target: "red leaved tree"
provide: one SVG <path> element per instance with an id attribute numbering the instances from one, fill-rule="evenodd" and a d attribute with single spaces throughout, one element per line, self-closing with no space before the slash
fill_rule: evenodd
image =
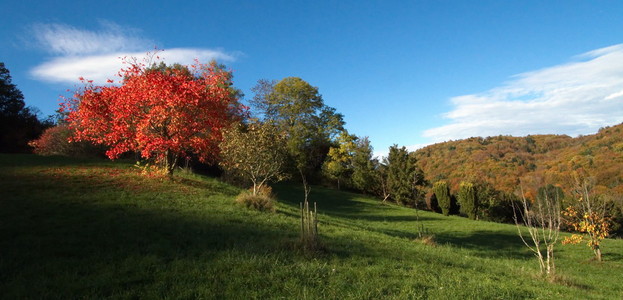
<path id="1" fill-rule="evenodd" d="M 89 141 L 109 147 L 106 155 L 112 159 L 118 158 L 121 154 L 132 151 L 138 153 L 145 159 L 154 159 L 164 165 L 171 175 L 179 158 L 194 154 L 203 162 L 214 160 L 218 155 L 218 145 L 222 138 L 222 129 L 241 116 L 245 109 L 238 101 L 238 92 L 232 85 L 232 74 L 216 63 L 204 64 L 198 63 L 188 66 L 175 65 L 171 66 L 141 63 L 135 60 L 128 62 L 128 67 L 119 71 L 120 85 L 97 86 L 88 80 L 84 89 L 78 91 L 72 99 L 68 99 L 61 105 L 61 110 L 67 112 L 67 122 L 74 132 L 73 141 Z"/>

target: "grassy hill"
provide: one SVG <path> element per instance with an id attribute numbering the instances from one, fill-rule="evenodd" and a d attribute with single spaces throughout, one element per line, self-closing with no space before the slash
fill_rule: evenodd
<path id="1" fill-rule="evenodd" d="M 313 187 L 310 200 L 318 202 L 320 238 L 325 250 L 314 254 L 302 252 L 297 245 L 299 231 L 298 206 L 303 194 L 299 187 L 291 185 L 276 186 L 278 201 L 276 213 L 262 213 L 237 206 L 233 200 L 239 189 L 210 178 L 189 174 L 178 174 L 171 180 L 155 176 L 144 176 L 130 163 L 0 154 L 0 297 L 7 299 L 43 298 L 194 298 L 221 299 L 537 299 L 614 299 L 623 297 L 620 275 L 623 271 L 623 240 L 607 240 L 603 242 L 604 262 L 593 261 L 590 249 L 583 245 L 557 246 L 558 279 L 550 282 L 534 275 L 539 269 L 536 261 L 518 238 L 514 226 L 440 215 L 391 205 L 381 205 L 378 200 L 355 194 Z M 417 241 L 418 227 L 435 235 L 436 246 Z"/>

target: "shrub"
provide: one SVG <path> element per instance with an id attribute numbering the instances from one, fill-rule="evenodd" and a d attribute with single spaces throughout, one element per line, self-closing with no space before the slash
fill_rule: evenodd
<path id="1" fill-rule="evenodd" d="M 437 246 L 437 241 L 436 243 L 435 235 L 431 234 L 427 234 L 429 235 L 424 235 L 416 239 L 416 240 L 425 245 L 434 247 Z"/>
<path id="2" fill-rule="evenodd" d="M 70 142 L 68 141 L 73 132 L 65 125 L 59 125 L 46 129 L 39 138 L 28 143 L 32 147 L 35 154 L 42 155 L 82 156 L 100 156 L 104 150 L 102 146 L 95 146 L 87 142 Z"/>
<path id="3" fill-rule="evenodd" d="M 245 206 L 249 208 L 255 209 L 261 211 L 268 211 L 275 212 L 274 204 L 274 200 L 271 198 L 264 195 L 254 195 L 246 191 L 241 192 L 236 198 L 236 202 Z"/>
<path id="4" fill-rule="evenodd" d="M 420 223 L 417 227 L 417 233 L 418 237 L 415 240 L 425 245 L 432 246 L 436 246 L 437 244 L 435 239 L 435 235 L 427 228 L 425 228 L 423 224 Z"/>
<path id="5" fill-rule="evenodd" d="M 273 192 L 272 187 L 269 186 L 265 184 L 257 188 L 256 195 L 259 196 L 263 196 L 270 199 L 274 199 L 274 195 Z M 251 187 L 248 191 L 250 192 L 248 193 L 253 193 L 253 187 Z"/>
<path id="6" fill-rule="evenodd" d="M 476 192 L 476 197 L 478 200 L 478 217 L 483 220 L 491 221 L 501 223 L 514 223 L 514 216 L 513 207 L 521 207 L 521 202 L 517 196 L 511 193 L 496 190 L 491 184 L 482 182 L 477 185 Z"/>

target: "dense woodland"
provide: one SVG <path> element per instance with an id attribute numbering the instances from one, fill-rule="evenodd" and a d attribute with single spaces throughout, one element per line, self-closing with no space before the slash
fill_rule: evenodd
<path id="1" fill-rule="evenodd" d="M 479 137 L 430 145 L 413 153 L 428 183 L 447 181 L 451 194 L 458 194 L 461 182 L 471 182 L 477 184 L 483 191 L 493 189 L 498 201 L 504 202 L 503 198 L 512 199 L 522 186 L 529 199 L 536 197 L 539 189 L 551 185 L 561 188 L 563 197 L 571 195 L 577 184 L 576 179 L 583 178 L 590 181 L 592 192 L 600 197 L 611 206 L 610 215 L 617 233 L 621 234 L 623 187 L 623 123 L 615 126 L 600 129 L 598 133 L 574 138 L 564 135 L 532 135 L 524 137 L 500 136 L 483 138 Z M 434 195 L 432 188 L 426 190 L 429 201 Z"/>
<path id="2" fill-rule="evenodd" d="M 513 222 L 518 201 L 525 197 L 534 201 L 545 194 L 561 198 L 561 209 L 576 204 L 578 199 L 573 193 L 580 183 L 590 188 L 590 195 L 596 197 L 606 210 L 605 220 L 610 222 L 610 234 L 621 234 L 623 221 L 623 124 L 601 129 L 597 134 L 573 138 L 563 135 L 548 135 L 480 137 L 434 144 L 409 154 L 405 147 L 391 146 L 387 158 L 374 158 L 369 138 L 349 133 L 344 127 L 343 115 L 325 104 L 318 88 L 297 77 L 288 77 L 281 80 L 259 80 L 247 107 L 242 104 L 243 94 L 233 86 L 233 74 L 222 65 L 213 63 L 190 66 L 155 64 L 132 64 L 122 72 L 116 85 L 96 86 L 84 79 L 85 87 L 62 104 L 55 126 L 39 120 L 29 127 L 19 125 L 35 117 L 25 105 L 21 93 L 10 81 L 8 70 L 3 66 L 2 113 L 15 115 L 15 124 L 2 124 L 2 152 L 31 151 L 45 155 L 105 155 L 111 158 L 132 158 L 162 166 L 170 176 L 178 166 L 201 168 L 206 165 L 219 168 L 229 180 L 252 187 L 252 197 L 258 197 L 263 187 L 284 179 L 303 183 L 306 200 L 310 191 L 309 184 L 321 184 L 378 196 L 384 203 L 389 201 L 405 206 L 499 222 Z M 29 128 L 38 133 L 49 126 L 37 140 L 33 134 L 23 134 L 19 141 L 5 142 L 15 138 L 10 128 Z M 11 119 L 3 116 L 3 122 Z M 9 145 L 21 145 L 18 149 Z"/>
<path id="3" fill-rule="evenodd" d="M 466 180 L 486 182 L 505 192 L 515 192 L 520 181 L 529 182 L 536 180 L 548 183 L 555 183 L 566 189 L 570 189 L 568 179 L 573 177 L 575 173 L 595 177 L 595 191 L 616 195 L 623 195 L 623 124 L 611 127 L 602 128 L 597 134 L 572 138 L 565 135 L 532 135 L 525 137 L 502 136 L 451 141 L 428 146 L 415 152 L 414 154 L 428 181 L 448 180 L 452 191 L 457 191 L 460 182 Z"/>

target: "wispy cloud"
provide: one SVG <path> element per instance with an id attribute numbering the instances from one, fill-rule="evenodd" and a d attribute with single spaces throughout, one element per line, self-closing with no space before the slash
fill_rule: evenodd
<path id="1" fill-rule="evenodd" d="M 450 124 L 424 131 L 423 136 L 436 142 L 477 136 L 514 135 L 519 136 L 528 134 L 553 133 L 575 135 L 595 132 L 600 127 L 623 122 L 623 43 L 585 53 L 574 58 L 572 62 L 514 76 L 505 84 L 482 93 L 455 97 L 451 99 L 454 109 L 442 116 L 451 120 Z"/>
<path id="2" fill-rule="evenodd" d="M 140 36 L 140 30 L 132 28 L 125 28 L 110 22 L 101 22 L 101 30 L 90 31 L 63 24 L 38 24 L 32 27 L 38 45 L 54 56 L 31 70 L 31 74 L 37 79 L 44 81 L 60 83 L 77 83 L 80 77 L 91 80 L 98 84 L 103 84 L 108 79 L 114 79 L 118 71 L 123 67 L 122 58 L 127 57 L 143 58 L 148 51 L 153 51 L 155 43 L 149 39 Z M 208 61 L 213 59 L 221 61 L 234 61 L 236 56 L 217 49 L 176 48 L 157 53 L 161 60 L 170 63 L 190 64 L 196 59 L 203 61 Z"/>
<path id="3" fill-rule="evenodd" d="M 67 56 L 87 55 L 117 52 L 142 50 L 149 46 L 154 47 L 156 43 L 140 36 L 140 30 L 132 28 L 122 27 L 114 23 L 105 21 L 100 21 L 100 29 L 93 31 L 81 29 L 69 25 L 56 23 L 50 24 L 36 24 L 32 27 L 35 39 L 41 48 L 53 54 Z"/>
<path id="4" fill-rule="evenodd" d="M 69 56 L 57 57 L 34 68 L 31 73 L 34 77 L 44 81 L 62 83 L 75 83 L 79 82 L 78 78 L 83 77 L 97 84 L 104 84 L 108 79 L 117 80 L 116 75 L 123 66 L 123 57 L 132 57 L 141 58 L 145 56 L 146 52 L 118 52 L 117 53 L 83 56 Z M 157 53 L 162 61 L 170 63 L 191 64 L 196 59 L 203 62 L 209 61 L 213 59 L 221 61 L 234 61 L 234 56 L 228 54 L 217 50 L 201 49 L 190 49 L 176 48 Z"/>

